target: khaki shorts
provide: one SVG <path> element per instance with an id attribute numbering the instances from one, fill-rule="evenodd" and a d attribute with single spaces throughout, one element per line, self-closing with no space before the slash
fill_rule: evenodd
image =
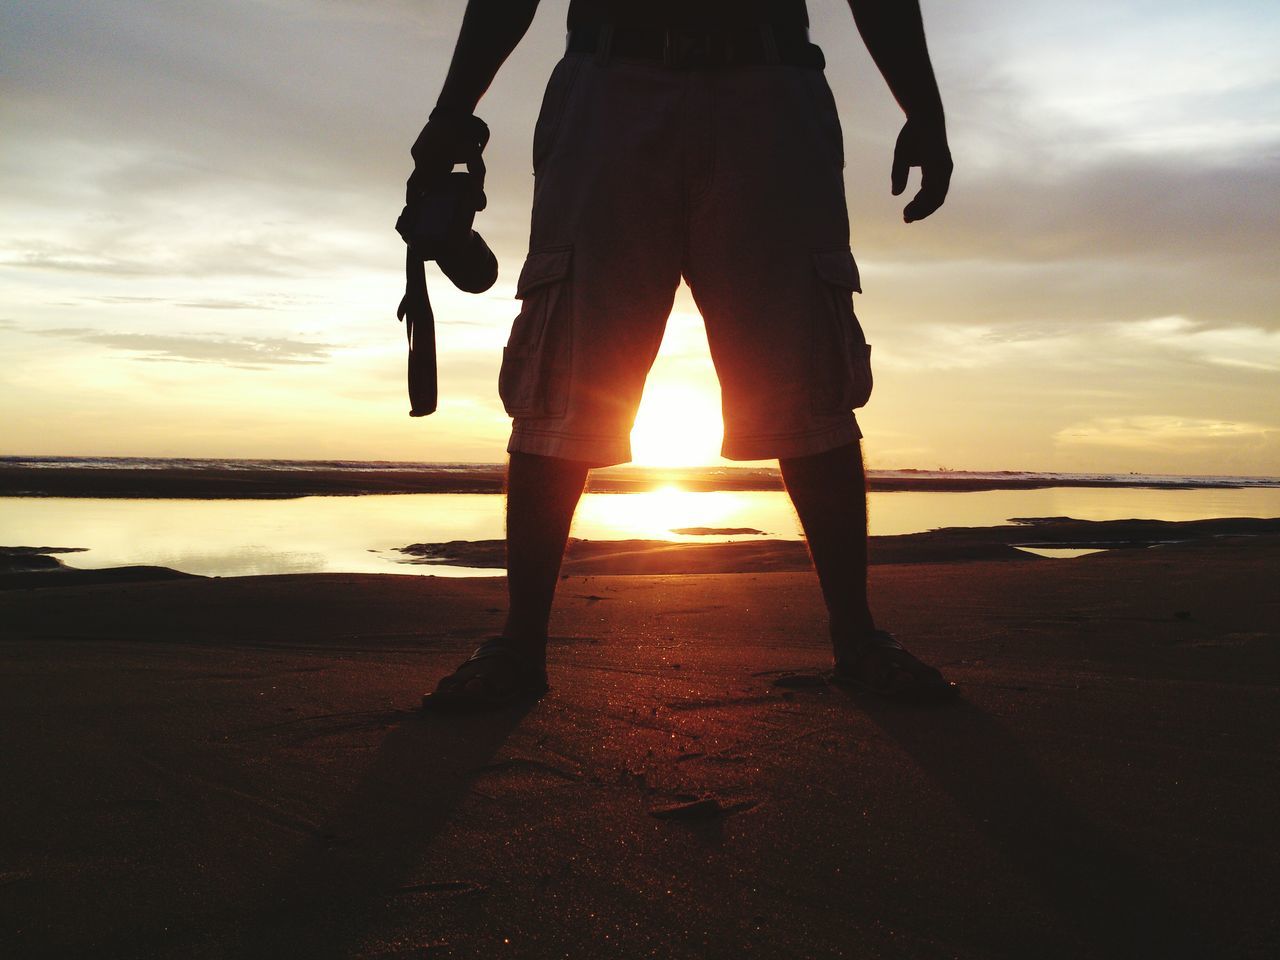
<path id="1" fill-rule="evenodd" d="M 514 422 L 509 450 L 605 465 L 630 460 L 630 430 L 682 275 L 705 321 L 710 350 L 722 391 L 725 458 L 747 460 L 808 456 L 847 444 L 862 436 L 851 410 L 865 404 L 871 392 L 870 350 L 852 308 L 852 293 L 860 290 L 857 267 L 850 251 L 840 126 L 831 93 L 821 70 L 785 65 L 691 70 L 627 60 L 599 61 L 591 54 L 569 54 L 554 68 L 534 136 L 535 192 L 529 253 L 516 286 L 522 305 L 504 352 L 499 393 Z"/>

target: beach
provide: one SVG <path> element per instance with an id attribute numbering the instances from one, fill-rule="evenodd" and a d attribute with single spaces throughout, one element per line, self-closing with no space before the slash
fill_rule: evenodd
<path id="1" fill-rule="evenodd" d="M 5 781 L 0 950 L 7 956 L 616 957 L 1271 957 L 1280 946 L 1272 893 L 1279 878 L 1275 825 L 1280 535 L 1256 528 L 1060 561 L 971 559 L 875 563 L 870 579 L 879 620 L 960 685 L 957 702 L 927 709 L 888 704 L 831 684 L 821 599 L 813 576 L 790 559 L 775 571 L 608 576 L 571 561 L 561 582 L 550 651 L 551 694 L 532 706 L 481 718 L 422 715 L 418 698 L 501 623 L 504 580 L 349 574 L 200 579 L 148 568 L 95 583 L 50 571 L 0 592 Z"/>
<path id="2" fill-rule="evenodd" d="M 976 4 L 748 2 L 109 3 L 19 3 L 5 23 L 0 356 L 0 960 L 1280 960 L 1280 270 L 1280 4 Z"/>

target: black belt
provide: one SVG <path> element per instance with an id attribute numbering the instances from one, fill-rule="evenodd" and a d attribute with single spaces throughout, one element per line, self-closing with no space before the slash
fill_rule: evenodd
<path id="1" fill-rule="evenodd" d="M 639 59 L 659 62 L 673 68 L 725 67 L 781 64 L 822 69 L 826 64 L 820 47 L 809 42 L 807 30 L 796 27 L 783 27 L 766 24 L 745 26 L 713 31 L 705 30 L 624 25 L 596 24 L 574 28 L 568 33 L 567 52 L 596 54 L 602 58 Z"/>

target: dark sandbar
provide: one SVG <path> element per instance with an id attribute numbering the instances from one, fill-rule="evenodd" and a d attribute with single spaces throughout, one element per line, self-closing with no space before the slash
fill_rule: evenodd
<path id="1" fill-rule="evenodd" d="M 1021 547 L 1057 547 L 1107 549 L 1138 549 L 1164 543 L 1211 540 L 1221 537 L 1280 533 L 1280 519 L 1233 518 L 1175 522 L 1148 520 L 1090 521 L 1050 517 L 994 527 L 952 528 L 903 535 L 870 537 L 869 555 L 872 564 L 937 563 L 989 560 L 1040 562 L 1044 560 L 1016 548 Z M 811 567 L 803 541 L 757 540 L 709 544 L 650 540 L 593 541 L 573 538 L 570 542 L 562 570 L 567 574 L 664 574 L 798 571 Z M 500 569 L 505 566 L 505 544 L 500 540 L 411 544 L 400 549 L 408 563 L 446 563 L 467 567 Z"/>
<path id="2" fill-rule="evenodd" d="M 142 582 L 191 578 L 196 576 L 160 566 L 136 565 L 98 569 L 80 569 L 67 565 L 56 554 L 85 552 L 87 548 L 13 546 L 0 548 L 0 590 L 40 587 Z"/>
<path id="3" fill-rule="evenodd" d="M 504 489 L 505 467 L 500 464 L 452 466 L 394 464 L 383 468 L 375 464 L 343 467 L 286 462 L 277 467 L 256 460 L 239 466 L 221 462 L 186 461 L 182 467 L 166 466 L 161 460 L 144 467 L 128 465 L 36 465 L 11 458 L 0 460 L 0 496 L 42 496 L 124 498 L 286 498 L 303 496 L 420 493 L 500 493 Z M 935 491 L 966 491 L 1063 487 L 1156 487 L 1164 489 L 1247 486 L 1275 482 L 1244 478 L 1198 478 L 1098 475 L 892 471 L 871 470 L 868 483 L 872 491 L 924 490 Z M 586 489 L 596 493 L 633 493 L 675 486 L 687 491 L 782 491 L 782 484 L 776 468 L 645 468 L 626 466 L 592 471 Z"/>

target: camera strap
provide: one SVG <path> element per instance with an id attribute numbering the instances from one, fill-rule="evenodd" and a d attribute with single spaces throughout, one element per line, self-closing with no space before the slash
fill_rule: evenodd
<path id="1" fill-rule="evenodd" d="M 410 197 L 395 227 L 406 243 L 405 291 L 397 310 L 397 318 L 404 322 L 408 348 L 407 378 L 411 417 L 424 417 L 436 411 L 438 402 L 438 381 L 434 315 L 427 290 L 425 264 L 427 259 L 446 260 L 450 251 L 428 250 L 415 245 L 414 239 L 420 232 L 422 218 L 430 216 L 421 203 Z M 471 182 L 474 210 L 478 212 L 487 204 L 483 189 L 486 170 L 481 154 L 489 138 L 488 126 L 477 117 L 472 116 L 466 119 L 465 143 L 458 144 Z M 446 275 L 458 285 L 457 275 L 446 269 Z M 494 282 L 491 276 L 485 286 Z M 492 273 L 496 277 L 496 263 Z"/>
<path id="2" fill-rule="evenodd" d="M 438 383 L 434 318 L 426 285 L 425 262 L 417 256 L 411 246 L 406 246 L 406 281 L 405 292 L 397 311 L 397 317 L 404 322 L 408 346 L 407 378 L 411 417 L 424 417 L 436 411 L 438 400 Z"/>

